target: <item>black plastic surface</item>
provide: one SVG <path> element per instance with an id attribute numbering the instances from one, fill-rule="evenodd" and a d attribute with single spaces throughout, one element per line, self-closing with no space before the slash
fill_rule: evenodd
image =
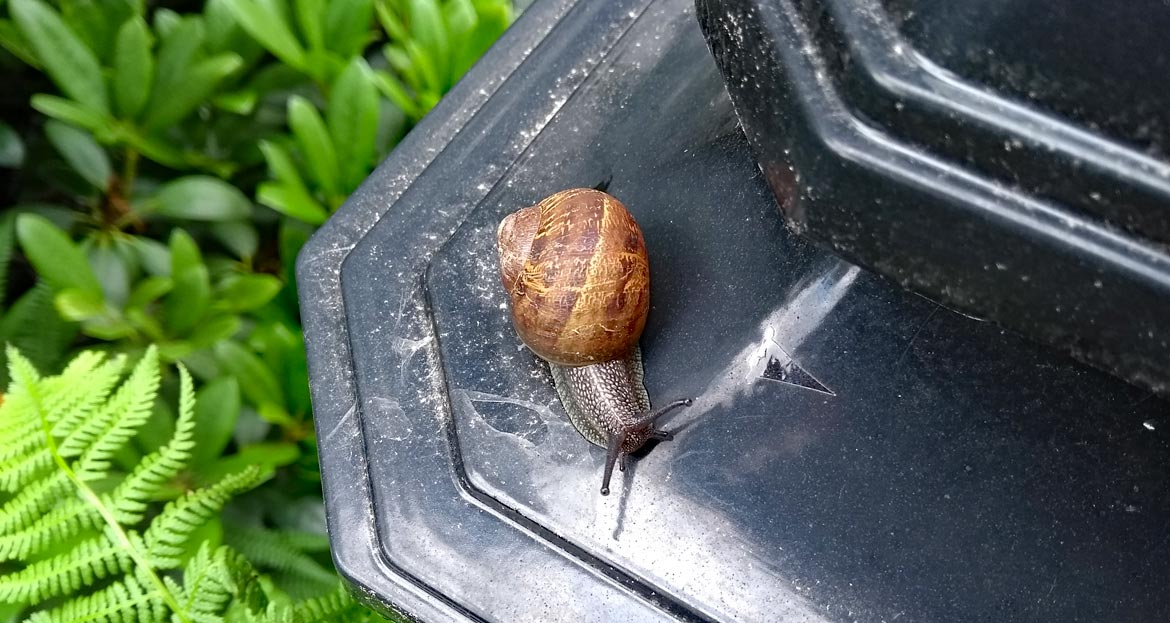
<path id="1" fill-rule="evenodd" d="M 1150 621 L 1170 616 L 1170 543 L 1166 537 L 1166 404 L 1147 393 L 985 323 L 950 312 L 787 232 L 766 183 L 760 176 L 687 0 L 558 3 L 540 1 L 319 232 L 301 254 L 298 270 L 331 540 L 337 567 L 371 603 L 423 621 Z M 666 422 L 677 434 L 633 463 L 608 498 L 596 493 L 604 453 L 581 439 L 566 421 L 545 368 L 520 344 L 509 323 L 492 240 L 500 217 L 562 188 L 605 182 L 642 224 L 652 264 L 652 311 L 642 343 L 652 401 L 693 394 L 697 403 Z"/>
<path id="2" fill-rule="evenodd" d="M 1084 98 L 1085 110 L 1108 107 L 1118 93 L 1086 93 L 1097 72 L 1087 65 L 1042 64 L 1069 45 L 1074 21 L 1084 30 L 1123 22 L 1144 33 L 1151 25 L 1134 23 L 1137 12 L 1113 3 L 1081 3 L 1077 9 L 1027 0 L 980 3 L 944 10 L 939 2 L 894 2 L 890 13 L 879 0 L 698 0 L 700 18 L 760 164 L 794 228 L 858 262 L 950 306 L 1006 325 L 1149 389 L 1170 395 L 1170 165 L 1150 145 L 1161 133 L 1123 141 L 1100 129 L 1089 112 L 1084 126 L 1055 114 L 1064 108 L 1036 93 L 1033 99 L 1011 99 L 1010 83 L 977 72 L 971 51 L 985 44 L 1002 44 L 979 57 L 1001 69 L 1049 75 L 1044 92 Z M 1164 101 L 1161 86 L 1133 83 L 1129 107 L 1113 110 L 1119 132 L 1139 118 L 1158 128 L 1158 117 L 1143 117 L 1154 92 Z M 1143 48 L 1138 37 L 1103 44 L 1102 57 L 1115 65 L 1122 57 L 1159 66 L 1168 47 Z M 1140 3 L 1156 21 L 1170 8 Z M 1139 80 L 1140 70 L 1114 75 L 1113 81 Z M 1047 50 L 1024 53 L 1024 39 Z M 1020 32 L 1006 33 L 1010 15 Z M 918 34 L 909 40 L 899 28 Z"/>

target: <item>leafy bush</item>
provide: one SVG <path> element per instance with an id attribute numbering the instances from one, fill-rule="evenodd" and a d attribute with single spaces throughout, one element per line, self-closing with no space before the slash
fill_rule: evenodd
<path id="1" fill-rule="evenodd" d="M 115 468 L 115 456 L 150 419 L 161 381 L 157 349 L 150 348 L 127 376 L 126 356 L 107 357 L 91 352 L 78 355 L 58 377 L 41 378 L 29 361 L 11 349 L 8 355 L 13 382 L 0 409 L 0 500 L 0 559 L 18 568 L 0 577 L 0 603 L 36 610 L 29 621 L 348 621 L 367 616 L 339 587 L 317 599 L 295 602 L 265 579 L 243 555 L 219 542 L 221 530 L 216 530 L 219 511 L 233 495 L 253 488 L 272 474 L 253 464 L 223 476 L 208 485 L 176 490 L 175 479 L 201 469 L 194 450 L 201 444 L 215 445 L 216 425 L 198 405 L 191 377 L 180 367 L 179 408 L 174 432 L 165 443 L 124 472 Z M 294 560 L 285 548 L 277 557 Z"/>
<path id="2" fill-rule="evenodd" d="M 272 477 L 226 505 L 222 521 L 233 520 L 233 555 L 271 569 L 272 587 L 299 599 L 331 591 L 335 583 L 324 534 L 305 356 L 292 271 L 295 256 L 307 239 L 506 27 L 513 17 L 509 0 L 208 0 L 194 12 L 188 3 L 131 0 L 10 0 L 0 8 L 0 62 L 12 87 L 0 94 L 0 198 L 9 208 L 0 218 L 0 339 L 24 353 L 18 363 L 52 373 L 82 350 L 105 353 L 112 361 L 158 358 L 162 365 L 161 396 L 146 419 L 107 461 L 127 473 L 176 438 L 187 422 L 166 404 L 182 404 L 186 377 L 166 370 L 189 369 L 209 435 L 194 437 L 190 465 L 172 478 L 163 491 L 210 487 L 250 468 Z M 235 564 L 212 548 L 200 559 L 206 568 Z M 0 351 L 0 383 L 8 384 L 8 368 Z M 54 532 L 54 548 L 72 541 Z M 191 544 L 211 538 L 204 532 L 191 536 Z"/>

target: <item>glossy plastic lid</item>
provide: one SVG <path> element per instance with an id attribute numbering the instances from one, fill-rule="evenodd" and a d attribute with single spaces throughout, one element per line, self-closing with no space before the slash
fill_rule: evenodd
<path id="1" fill-rule="evenodd" d="M 1149 620 L 1170 614 L 1170 560 L 1162 534 L 1170 502 L 1163 494 L 1168 453 L 1161 402 L 1146 393 L 984 323 L 955 314 L 789 234 L 751 155 L 687 1 L 539 2 L 304 249 L 298 269 L 331 539 L 338 568 L 370 602 L 424 621 L 815 621 Z M 676 434 L 631 463 L 607 498 L 598 494 L 604 451 L 583 440 L 564 418 L 546 367 L 521 345 L 511 326 L 496 266 L 495 226 L 505 214 L 563 188 L 603 183 L 628 206 L 643 228 L 651 261 L 652 309 L 642 341 L 648 392 L 656 403 L 693 395 L 697 403 L 663 423 Z"/>

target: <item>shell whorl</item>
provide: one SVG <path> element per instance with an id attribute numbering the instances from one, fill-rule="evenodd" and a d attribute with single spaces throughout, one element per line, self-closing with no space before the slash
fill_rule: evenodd
<path id="1" fill-rule="evenodd" d="M 588 189 L 570 189 L 554 194 L 534 206 L 517 211 L 504 219 L 497 230 L 502 282 L 511 299 L 513 323 L 522 340 L 540 357 L 563 366 L 577 366 L 626 358 L 638 343 L 649 309 L 649 266 L 641 229 L 620 201 L 604 192 Z"/>

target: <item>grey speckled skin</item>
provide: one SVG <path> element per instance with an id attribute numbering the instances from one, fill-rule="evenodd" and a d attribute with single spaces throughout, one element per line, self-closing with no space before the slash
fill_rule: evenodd
<path id="1" fill-rule="evenodd" d="M 637 450 L 650 438 L 669 439 L 669 433 L 653 429 L 655 420 L 673 408 L 691 404 L 690 399 L 673 402 L 654 414 L 650 410 L 650 400 L 643 384 L 643 370 L 640 351 L 637 347 L 630 356 L 622 359 L 579 367 L 569 367 L 549 363 L 557 392 L 573 426 L 591 443 L 607 449 L 608 454 L 601 492 L 607 494 L 614 464 L 618 459 L 623 470 L 625 456 Z"/>

